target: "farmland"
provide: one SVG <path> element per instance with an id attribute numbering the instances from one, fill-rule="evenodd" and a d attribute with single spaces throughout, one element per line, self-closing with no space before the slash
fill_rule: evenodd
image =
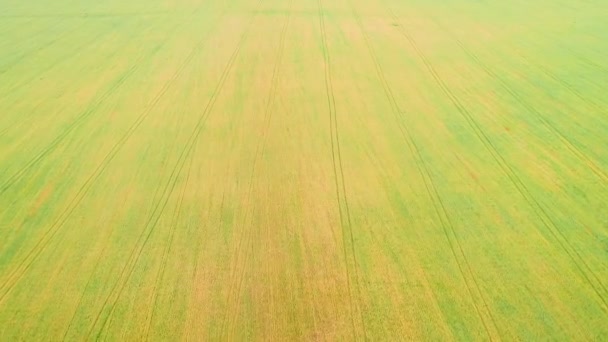
<path id="1" fill-rule="evenodd" d="M 0 341 L 163 340 L 608 340 L 608 58 L 608 3 L 599 1 L 345 0 L 115 0 L 87 1 L 0 0 Z"/>

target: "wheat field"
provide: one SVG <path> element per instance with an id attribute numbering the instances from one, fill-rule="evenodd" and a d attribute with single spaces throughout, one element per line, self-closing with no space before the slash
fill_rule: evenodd
<path id="1" fill-rule="evenodd" d="M 366 340 L 387 341 L 410 340 L 608 340 L 608 59 L 608 4 L 600 1 L 346 0 L 56 0 L 0 0 L 0 341 L 165 340 Z"/>

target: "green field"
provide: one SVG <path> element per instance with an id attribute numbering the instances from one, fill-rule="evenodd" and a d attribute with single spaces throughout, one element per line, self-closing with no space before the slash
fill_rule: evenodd
<path id="1" fill-rule="evenodd" d="M 540 0 L 224 0 L 0 0 L 0 341 L 270 340 L 479 341 L 489 340 L 608 340 L 608 11 L 608 1 Z"/>

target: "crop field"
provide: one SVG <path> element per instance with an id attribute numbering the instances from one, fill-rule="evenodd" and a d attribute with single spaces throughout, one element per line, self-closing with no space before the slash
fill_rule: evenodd
<path id="1" fill-rule="evenodd" d="M 608 340 L 608 5 L 608 1 L 490 0 L 0 0 L 0 341 L 271 340 L 367 340 L 388 341 L 411 340 Z"/>

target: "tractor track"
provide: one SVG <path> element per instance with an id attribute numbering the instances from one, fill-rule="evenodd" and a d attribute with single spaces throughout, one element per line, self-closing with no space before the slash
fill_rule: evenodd
<path id="1" fill-rule="evenodd" d="M 57 66 L 79 57 L 83 51 L 99 42 L 99 37 L 103 37 L 112 33 L 127 23 L 122 22 L 121 23 L 112 27 L 112 30 L 106 31 L 102 30 L 97 34 L 93 36 L 91 40 L 89 40 L 82 44 L 77 46 L 73 49 L 68 50 L 65 54 L 61 54 L 59 57 L 54 59 L 44 67 L 36 74 L 19 83 L 14 84 L 13 86 L 5 90 L 1 91 L 5 93 L 11 93 L 19 90 L 27 86 L 31 83 L 39 79 L 41 75 L 43 75 Z"/>
<path id="2" fill-rule="evenodd" d="M 418 47 L 414 39 L 402 30 L 402 25 L 399 25 L 398 29 L 414 49 L 441 90 L 449 99 L 471 128 L 475 134 L 498 165 L 503 173 L 508 177 L 520 194 L 527 202 L 549 232 L 558 243 L 561 249 L 568 255 L 580 276 L 591 288 L 601 301 L 603 310 L 608 313 L 608 302 L 601 293 L 600 289 L 607 293 L 608 292 L 598 276 L 593 271 L 587 263 L 568 241 L 564 235 L 558 228 L 544 208 L 532 194 L 525 184 L 520 178 L 502 155 L 498 151 L 492 142 L 466 108 L 450 90 L 423 53 Z M 391 11 L 393 18 L 398 22 L 400 22 L 399 18 Z M 593 278 L 598 284 L 596 286 L 591 279 Z"/>
<path id="3" fill-rule="evenodd" d="M 106 234 L 101 251 L 99 252 L 94 264 L 93 268 L 80 295 L 74 310 L 62 336 L 62 341 L 68 341 L 67 337 L 73 325 L 77 315 L 79 309 L 81 308 L 84 301 L 84 296 L 87 290 L 90 286 L 93 280 L 93 278 L 102 261 L 107 249 L 109 246 L 111 237 L 114 233 L 115 229 L 113 228 Z M 124 206 L 127 202 L 127 200 L 132 191 L 129 191 L 123 202 Z"/>
<path id="4" fill-rule="evenodd" d="M 535 115 L 545 127 L 552 131 L 570 152 L 587 165 L 590 170 L 605 183 L 608 183 L 608 174 L 591 159 L 575 146 L 573 142 L 560 130 L 548 120 L 533 106 L 519 95 L 507 82 L 484 63 L 457 38 L 446 29 L 437 21 L 434 21 L 449 35 L 450 35 L 463 51 L 488 75 L 499 82 L 502 88 L 531 113 Z M 582 95 L 569 87 L 567 89 L 582 99 Z M 555 75 L 550 76 L 555 79 Z"/>
<path id="5" fill-rule="evenodd" d="M 475 276 L 447 210 L 420 150 L 409 129 L 403 122 L 404 113 L 401 109 L 387 80 L 383 69 L 379 62 L 376 54 L 363 27 L 359 14 L 354 13 L 363 36 L 369 53 L 374 63 L 377 75 L 383 88 L 385 94 L 390 103 L 394 115 L 401 133 L 415 159 L 417 168 L 425 186 L 426 191 L 433 204 L 434 209 L 441 224 L 443 233 L 449 245 L 452 254 L 465 284 L 472 303 L 489 339 L 493 340 L 495 335 L 501 336 L 498 326 Z M 407 32 L 406 33 L 400 24 L 396 29 L 411 42 L 413 41 Z M 391 8 L 385 7 L 395 23 L 400 21 Z M 414 43 L 414 47 L 427 65 L 426 58 Z M 481 308 L 474 295 L 475 291 L 481 300 Z"/>
<path id="6" fill-rule="evenodd" d="M 157 273 L 155 283 L 152 292 L 153 293 L 151 302 L 152 304 L 148 313 L 146 326 L 144 334 L 146 342 L 150 340 L 150 331 L 155 315 L 158 298 L 158 291 L 161 282 L 164 276 L 169 254 L 171 253 L 176 229 L 178 224 L 186 191 L 190 180 L 190 176 L 194 159 L 193 155 L 196 155 L 196 144 L 191 152 L 191 156 L 185 156 L 190 159 L 185 179 L 184 184 L 181 190 L 171 223 L 168 242 L 165 246 L 161 260 L 161 265 Z M 182 115 L 176 127 L 182 127 L 184 115 Z M 155 203 L 160 187 L 157 187 L 154 198 Z M 163 166 L 163 173 L 165 169 Z"/>
<path id="7" fill-rule="evenodd" d="M 94 321 L 88 334 L 89 338 L 93 335 L 98 322 L 101 322 L 99 330 L 95 338 L 99 339 L 109 319 L 112 315 L 118 301 L 127 283 L 141 256 L 143 250 L 156 227 L 161 215 L 165 208 L 169 198 L 174 189 L 180 174 L 197 141 L 197 139 L 205 123 L 217 100 L 219 94 L 222 89 L 242 46 L 244 39 L 247 36 L 248 30 L 247 28 L 240 39 L 227 64 L 224 69 L 219 81 L 214 90 L 204 110 L 194 128 L 175 165 L 167 183 L 164 185 L 161 198 L 155 205 L 150 217 L 147 219 L 146 224 L 127 262 L 120 273 L 119 279 L 108 296 L 105 300 Z M 190 62 L 200 47 L 203 42 L 199 42 L 182 65 L 184 67 Z M 101 317 L 107 306 L 109 306 L 109 313 L 103 318 Z M 182 67 L 176 76 L 181 73 Z"/>
<path id="8" fill-rule="evenodd" d="M 19 263 L 8 275 L 0 287 L 0 305 L 8 294 L 16 284 L 23 276 L 31 265 L 47 247 L 49 241 L 53 238 L 68 219 L 93 185 L 103 172 L 109 163 L 122 148 L 126 142 L 149 114 L 167 90 L 169 86 L 182 70 L 185 65 L 184 63 L 181 69 L 170 79 L 142 112 L 138 118 L 104 158 L 94 171 L 76 192 L 76 194 L 70 201 L 67 206 L 61 213 L 56 221 L 45 231 L 40 239 L 36 244 Z M 136 66 L 135 64 L 124 74 L 118 80 L 123 80 L 132 73 Z M 167 35 L 167 39 L 160 44 L 163 45 L 168 41 L 171 35 Z M 182 25 L 177 25 L 176 30 Z"/>
<path id="9" fill-rule="evenodd" d="M 49 47 L 67 37 L 72 33 L 77 31 L 81 29 L 81 27 L 85 26 L 86 22 L 83 22 L 75 27 L 66 29 L 60 33 L 55 37 L 44 43 L 16 54 L 8 63 L 0 65 L 0 76 L 1 76 L 10 70 L 14 66 L 24 61 L 24 59 L 34 56 L 41 51 Z M 50 27 L 53 28 L 60 26 L 60 24 L 65 24 L 65 21 L 59 21 L 57 24 Z M 41 35 L 48 34 L 45 30 Z"/>
<path id="10" fill-rule="evenodd" d="M 592 159 L 587 156 L 579 149 L 572 142 L 564 133 L 548 121 L 536 108 L 526 101 L 501 77 L 479 59 L 479 57 L 466 47 L 458 37 L 457 37 L 435 18 L 427 14 L 439 27 L 459 45 L 460 49 L 468 55 L 475 63 L 482 70 L 489 76 L 498 81 L 502 88 L 514 99 L 537 117 L 544 126 L 554 133 L 569 151 L 587 165 L 596 176 L 605 182 L 608 182 L 608 175 Z M 582 99 L 580 93 L 577 92 L 571 91 Z"/>
<path id="11" fill-rule="evenodd" d="M 0 188 L 0 196 L 4 193 L 26 174 L 30 170 L 43 160 L 47 156 L 57 148 L 70 133 L 83 124 L 97 112 L 105 103 L 108 98 L 118 91 L 123 84 L 141 67 L 143 61 L 147 58 L 151 58 L 161 51 L 163 46 L 170 40 L 171 35 L 167 35 L 166 39 L 162 41 L 146 55 L 142 54 L 133 62 L 129 68 L 118 77 L 111 81 L 109 87 L 98 97 L 94 98 L 84 111 L 83 111 L 60 132 L 46 147 L 16 172 L 6 180 Z M 179 28 L 183 23 L 177 25 Z"/>
<path id="12" fill-rule="evenodd" d="M 340 224 L 342 230 L 343 248 L 347 285 L 349 302 L 351 314 L 351 322 L 354 338 L 359 339 L 357 326 L 361 327 L 364 339 L 367 339 L 367 331 L 361 305 L 361 288 L 359 282 L 359 277 L 358 264 L 354 247 L 354 236 L 352 230 L 352 225 L 350 211 L 348 203 L 344 173 L 343 169 L 336 107 L 331 67 L 331 61 L 325 22 L 325 17 L 322 0 L 318 0 L 319 20 L 324 60 L 325 84 L 329 117 L 329 127 L 331 138 L 331 146 L 333 169 Z M 350 269 L 350 260 L 352 257 L 353 263 L 353 270 Z M 354 290 L 358 295 L 358 299 L 354 300 Z M 357 324 L 355 316 L 358 316 L 359 324 Z M 347 240 L 350 244 L 350 248 L 347 247 Z M 355 290 L 352 289 L 354 284 Z M 351 257 L 347 255 L 350 253 Z"/>
<path id="13" fill-rule="evenodd" d="M 234 339 L 234 330 L 229 328 L 229 324 L 231 316 L 237 316 L 240 311 L 242 289 L 247 268 L 246 264 L 253 250 L 253 229 L 249 228 L 246 233 L 242 233 L 234 252 L 235 260 L 231 266 L 230 283 L 226 302 L 228 307 L 224 313 L 220 327 L 220 334 L 221 338 L 226 338 L 225 335 L 228 334 L 228 339 Z M 254 155 L 251 174 L 247 188 L 247 194 L 244 207 L 245 209 L 245 215 L 243 219 L 242 227 L 247 226 L 251 213 L 250 207 L 255 175 L 259 158 L 264 152 L 266 144 L 267 136 L 273 112 L 273 105 L 275 102 L 278 83 L 279 73 L 284 51 L 286 33 L 291 16 L 291 7 L 294 0 L 290 0 L 289 5 L 288 13 L 281 29 L 278 49 L 271 78 L 271 84 L 264 111 L 264 119 L 261 138 L 258 141 Z M 259 16 L 259 12 L 256 8 L 251 24 Z M 258 4 L 258 10 L 262 3 L 261 0 Z"/>
<path id="14" fill-rule="evenodd" d="M 267 137 L 274 109 L 273 106 L 275 102 L 281 65 L 283 57 L 286 39 L 286 33 L 290 22 L 292 5 L 294 0 L 289 0 L 288 13 L 281 29 L 278 48 L 271 78 L 271 84 L 268 95 L 264 112 L 264 123 L 262 131 L 262 136 L 258 142 L 254 156 L 246 203 L 250 204 L 253 191 L 253 186 L 256 169 L 260 156 L 264 154 L 266 146 Z M 237 316 L 240 311 L 241 297 L 245 271 L 246 269 L 245 264 L 249 258 L 249 254 L 253 251 L 253 229 L 249 229 L 248 239 L 243 262 L 242 270 L 240 274 L 236 291 L 236 298 L 234 301 L 235 308 L 234 312 Z M 229 311 L 228 309 L 222 323 L 221 336 L 223 336 L 228 319 Z M 233 291 L 229 291 L 228 306 L 231 307 L 230 297 Z M 233 339 L 232 331 L 230 331 L 229 338 Z M 245 222 L 248 221 L 248 215 L 245 215 Z M 246 207 L 246 212 L 250 214 L 250 210 Z M 240 248 L 238 248 L 237 252 L 240 252 Z M 271 301 L 273 300 L 271 294 Z"/>
<path id="15" fill-rule="evenodd" d="M 4 21 L 5 22 L 9 20 L 18 20 L 27 19 L 26 23 L 22 23 L 22 25 L 33 25 L 40 19 L 66 19 L 62 17 L 38 17 L 30 15 L 6 14 L 0 14 L 0 22 Z M 49 25 L 44 27 L 40 30 L 35 32 L 28 37 L 38 37 L 44 32 L 51 28 L 55 27 L 62 22 L 53 22 Z M 6 45 L 10 45 L 8 43 L 0 45 L 0 50 L 4 49 Z M 15 32 L 10 31 L 3 33 L 9 35 Z M 78 2 L 76 1 L 71 1 L 70 6 Z M 19 31 L 21 29 L 17 26 L 15 31 Z"/>
<path id="16" fill-rule="evenodd" d="M 43 75 L 57 66 L 74 58 L 80 56 L 81 53 L 92 46 L 99 41 L 99 38 L 108 36 L 122 26 L 118 25 L 109 31 L 102 31 L 94 36 L 92 40 L 88 41 L 81 45 L 78 45 L 76 50 L 70 50 L 70 52 L 62 55 L 60 58 L 56 59 L 45 67 L 42 71 L 32 76 L 25 81 L 17 84 L 7 90 L 2 92 L 6 94 L 9 94 L 14 92 L 21 88 L 28 86 L 33 82 L 39 79 Z M 21 116 L 10 122 L 2 125 L 6 127 L 0 128 L 0 137 L 2 137 L 11 129 L 15 128 L 15 124 L 20 126 L 24 124 L 28 121 L 29 116 L 21 117 Z M 113 55 L 119 54 L 117 50 Z M 2 193 L 2 189 L 0 189 L 0 194 Z"/>
<path id="17" fill-rule="evenodd" d="M 531 193 L 502 157 L 501 158 L 513 177 L 509 176 L 520 192 L 533 208 L 551 234 L 558 242 L 560 246 L 567 254 L 575 265 L 582 279 L 592 288 L 603 304 L 603 310 L 608 313 L 608 301 L 600 292 L 591 279 L 593 277 L 601 289 L 608 295 L 608 290 L 599 277 L 590 267 L 584 259 L 568 241 L 568 240 L 553 221 L 550 216 Z M 606 182 L 608 181 L 608 175 L 588 157 L 581 151 L 558 129 L 553 125 L 535 108 L 527 102 L 516 92 L 498 75 L 494 72 L 485 64 L 459 40 L 456 36 L 452 34 L 435 18 L 431 17 L 435 23 L 454 39 L 462 50 L 483 70 L 490 76 L 497 80 L 506 91 L 532 113 L 551 131 L 556 135 L 568 150 L 582 161 L 595 173 L 597 177 Z M 536 65 L 544 73 L 566 88 L 572 93 L 579 96 L 582 100 L 582 95 L 563 84 L 563 82 L 540 65 Z M 519 52 L 518 54 L 531 65 L 535 65 Z M 486 136 L 485 138 L 497 154 L 499 154 L 491 144 L 490 140 Z M 500 167 L 506 172 L 503 166 Z M 591 274 L 591 278 L 587 273 Z"/>
<path id="18" fill-rule="evenodd" d="M 153 295 L 151 302 L 150 311 L 149 310 L 144 336 L 145 336 L 144 340 L 149 341 L 151 340 L 150 336 L 150 332 L 154 319 L 158 302 L 158 293 L 161 282 L 164 277 L 169 255 L 173 246 L 176 228 L 178 224 L 185 195 L 190 180 L 190 176 L 194 159 L 193 155 L 196 155 L 196 145 L 192 150 L 188 167 L 186 173 L 185 181 L 180 193 L 177 206 L 176 207 L 173 214 L 173 218 L 171 224 L 167 246 L 165 247 L 161 261 L 161 265 L 157 273 L 155 283 L 152 291 Z"/>

